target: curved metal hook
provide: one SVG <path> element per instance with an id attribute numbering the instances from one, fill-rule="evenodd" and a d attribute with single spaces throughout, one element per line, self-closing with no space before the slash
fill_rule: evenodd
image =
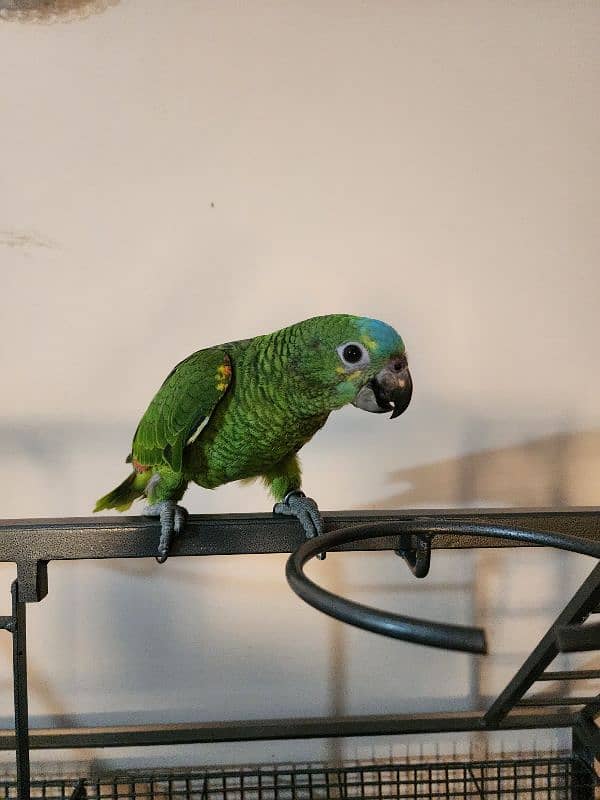
<path id="1" fill-rule="evenodd" d="M 433 534 L 401 534 L 398 547 L 394 552 L 405 560 L 413 575 L 418 578 L 425 578 L 429 573 L 431 561 L 431 543 L 433 538 Z"/>

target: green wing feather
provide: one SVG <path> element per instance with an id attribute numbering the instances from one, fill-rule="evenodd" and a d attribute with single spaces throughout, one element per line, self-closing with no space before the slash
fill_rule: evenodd
<path id="1" fill-rule="evenodd" d="M 232 372 L 231 360 L 226 352 L 217 348 L 210 348 L 196 352 L 178 364 L 167 377 L 142 418 L 134 435 L 132 453 L 127 461 L 133 460 L 142 466 L 155 467 L 165 463 L 177 472 L 181 472 L 184 447 L 194 437 L 201 425 L 205 424 L 230 385 Z"/>

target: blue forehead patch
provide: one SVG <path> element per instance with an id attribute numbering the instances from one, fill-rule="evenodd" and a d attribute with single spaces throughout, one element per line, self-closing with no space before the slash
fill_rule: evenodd
<path id="1" fill-rule="evenodd" d="M 404 349 L 404 344 L 398 333 L 389 325 L 379 320 L 368 318 L 361 318 L 359 325 L 362 334 L 376 342 L 380 351 L 386 353 L 391 353 Z"/>

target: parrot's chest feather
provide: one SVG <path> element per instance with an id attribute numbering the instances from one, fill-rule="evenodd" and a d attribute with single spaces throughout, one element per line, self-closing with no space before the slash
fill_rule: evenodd
<path id="1" fill-rule="evenodd" d="M 228 408 L 220 410 L 197 441 L 189 449 L 194 480 L 209 489 L 228 482 L 248 478 L 263 474 L 286 457 L 300 449 L 324 424 L 328 415 L 322 414 L 303 416 L 270 404 L 248 406 L 231 403 Z"/>

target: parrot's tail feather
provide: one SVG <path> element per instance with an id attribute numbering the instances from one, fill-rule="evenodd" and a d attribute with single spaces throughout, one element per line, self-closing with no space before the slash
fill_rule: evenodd
<path id="1" fill-rule="evenodd" d="M 98 500 L 94 509 L 94 513 L 106 509 L 115 509 L 121 512 L 129 509 L 134 500 L 143 496 L 145 487 L 150 477 L 150 473 L 142 473 L 132 472 L 122 483 L 110 492 Z"/>

